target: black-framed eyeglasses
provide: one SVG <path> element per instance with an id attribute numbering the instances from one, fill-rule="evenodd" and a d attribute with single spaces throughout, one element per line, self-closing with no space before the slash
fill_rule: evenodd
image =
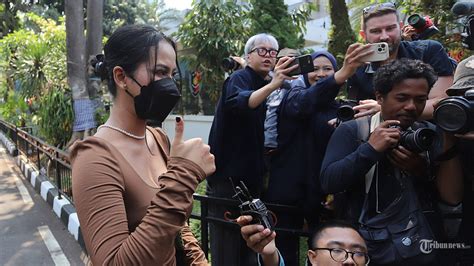
<path id="1" fill-rule="evenodd" d="M 395 3 L 390 2 L 386 2 L 384 3 L 380 3 L 365 7 L 362 11 L 364 16 L 370 13 L 372 13 L 376 11 L 381 9 L 385 9 L 389 8 L 391 9 L 395 9 L 397 8 Z"/>
<path id="2" fill-rule="evenodd" d="M 370 259 L 367 253 L 363 252 L 354 252 L 348 251 L 344 249 L 338 248 L 316 248 L 312 250 L 314 251 L 319 250 L 326 250 L 330 252 L 330 256 L 334 261 L 338 262 L 342 262 L 346 261 L 350 254 L 353 261 L 358 265 L 367 265 L 370 261 Z"/>
<path id="3" fill-rule="evenodd" d="M 278 50 L 274 49 L 259 48 L 255 48 L 250 51 L 250 53 L 257 51 L 257 54 L 262 57 L 266 56 L 268 53 L 270 57 L 275 58 L 277 56 L 278 52 Z"/>

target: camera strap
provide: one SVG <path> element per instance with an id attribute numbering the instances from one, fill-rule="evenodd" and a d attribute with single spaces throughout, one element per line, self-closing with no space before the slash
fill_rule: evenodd
<path id="1" fill-rule="evenodd" d="M 381 121 L 380 112 L 370 117 L 364 117 L 356 119 L 357 127 L 357 133 L 359 141 L 363 142 L 367 142 L 371 132 L 374 129 L 379 125 Z M 365 190 L 366 194 L 368 194 L 370 189 L 376 168 L 376 164 L 374 164 L 365 175 Z"/>

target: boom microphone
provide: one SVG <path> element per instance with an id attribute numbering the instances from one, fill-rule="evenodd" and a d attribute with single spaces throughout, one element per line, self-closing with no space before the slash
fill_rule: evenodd
<path id="1" fill-rule="evenodd" d="M 473 13 L 474 13 L 474 2 L 472 1 L 466 1 L 462 2 L 458 2 L 454 4 L 451 10 L 454 14 L 459 16 L 463 15 L 467 15 Z"/>

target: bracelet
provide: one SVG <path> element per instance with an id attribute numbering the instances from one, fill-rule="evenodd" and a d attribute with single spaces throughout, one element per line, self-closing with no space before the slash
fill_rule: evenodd
<path id="1" fill-rule="evenodd" d="M 459 153 L 457 146 L 458 145 L 454 145 L 451 147 L 435 159 L 439 162 L 443 161 L 447 161 L 452 159 L 458 155 Z"/>

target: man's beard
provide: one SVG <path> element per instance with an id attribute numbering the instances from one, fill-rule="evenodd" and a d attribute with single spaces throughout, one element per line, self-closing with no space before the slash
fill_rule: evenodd
<path id="1" fill-rule="evenodd" d="M 391 54 L 395 53 L 398 49 L 400 45 L 401 39 L 400 37 L 398 40 L 396 40 L 393 44 L 389 44 L 389 54 Z"/>

